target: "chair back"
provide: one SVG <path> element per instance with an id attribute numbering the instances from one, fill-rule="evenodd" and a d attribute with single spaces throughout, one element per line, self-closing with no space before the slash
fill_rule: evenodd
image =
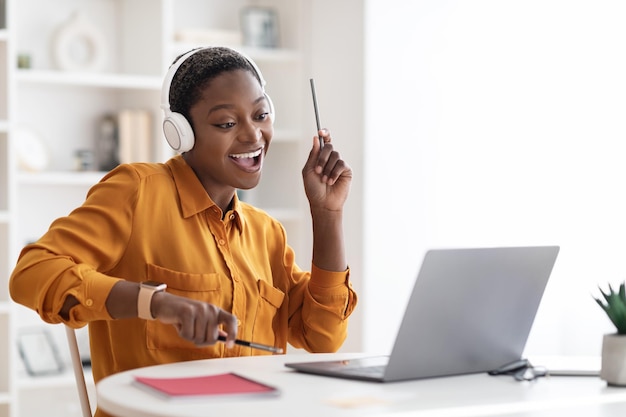
<path id="1" fill-rule="evenodd" d="M 66 334 L 71 356 L 72 364 L 80 402 L 82 414 L 83 417 L 93 417 L 89 400 L 83 368 L 78 346 L 75 330 L 69 326 L 65 326 Z"/>

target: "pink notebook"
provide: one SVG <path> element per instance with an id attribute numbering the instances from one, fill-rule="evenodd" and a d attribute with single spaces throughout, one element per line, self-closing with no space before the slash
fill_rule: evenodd
<path id="1" fill-rule="evenodd" d="M 234 373 L 219 374 L 195 377 L 169 378 L 154 378 L 135 376 L 135 384 L 141 388 L 145 388 L 152 392 L 170 399 L 197 398 L 205 397 L 242 395 L 247 396 L 274 396 L 279 394 L 279 389 L 250 379 Z"/>

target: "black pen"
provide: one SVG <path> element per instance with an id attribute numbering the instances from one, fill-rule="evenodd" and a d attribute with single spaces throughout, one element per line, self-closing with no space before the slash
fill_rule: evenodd
<path id="1" fill-rule="evenodd" d="M 283 354 L 283 349 L 277 347 L 246 341 L 238 339 L 235 339 L 235 344 L 252 348 L 262 350 L 268 351 L 279 354 Z M 224 342 L 226 341 L 226 336 L 220 335 L 217 340 Z"/>

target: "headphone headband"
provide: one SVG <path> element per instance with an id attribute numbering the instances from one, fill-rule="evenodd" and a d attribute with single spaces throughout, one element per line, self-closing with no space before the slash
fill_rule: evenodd
<path id="1" fill-rule="evenodd" d="M 180 67 L 188 58 L 196 53 L 207 49 L 211 49 L 213 47 L 199 47 L 187 52 L 183 55 L 175 62 L 170 66 L 166 74 L 162 85 L 161 106 L 162 110 L 170 110 L 169 93 L 173 79 Z M 244 57 L 253 68 L 260 81 L 264 93 L 266 82 L 264 79 L 260 70 L 254 61 L 245 54 L 239 51 L 236 51 L 231 49 L 231 50 Z"/>
<path id="2" fill-rule="evenodd" d="M 192 55 L 206 48 L 197 48 L 188 52 L 183 55 L 175 62 L 170 66 L 166 74 L 162 86 L 161 103 L 161 107 L 165 112 L 170 110 L 169 94 L 172 81 L 178 70 L 183 63 Z"/>

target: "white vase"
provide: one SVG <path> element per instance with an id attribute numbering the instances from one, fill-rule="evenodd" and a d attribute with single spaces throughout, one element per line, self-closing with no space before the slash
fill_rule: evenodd
<path id="1" fill-rule="evenodd" d="M 626 335 L 614 334 L 605 334 L 603 338 L 602 349 L 601 367 L 600 378 L 606 381 L 609 385 L 618 386 L 626 386 Z"/>
<path id="2" fill-rule="evenodd" d="M 99 30 L 96 24 L 92 23 L 82 12 L 76 11 L 69 18 L 58 27 L 54 36 L 52 45 L 54 61 L 59 69 L 69 71 L 99 71 L 103 70 L 106 64 L 106 40 L 103 34 Z"/>

